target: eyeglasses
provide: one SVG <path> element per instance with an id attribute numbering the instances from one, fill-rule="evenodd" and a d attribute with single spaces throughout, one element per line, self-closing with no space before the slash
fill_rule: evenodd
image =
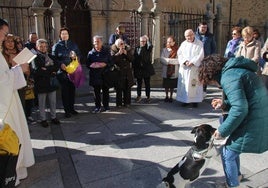
<path id="1" fill-rule="evenodd" d="M 232 33 L 232 35 L 237 35 L 237 33 Z"/>

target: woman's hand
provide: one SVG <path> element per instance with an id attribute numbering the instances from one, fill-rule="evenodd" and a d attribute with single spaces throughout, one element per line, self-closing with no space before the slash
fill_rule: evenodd
<path id="1" fill-rule="evenodd" d="M 213 135 L 216 140 L 223 139 L 223 138 L 218 130 L 216 130 Z"/>
<path id="2" fill-rule="evenodd" d="M 61 64 L 61 69 L 65 71 L 66 69 L 66 65 L 65 64 Z"/>
<path id="3" fill-rule="evenodd" d="M 213 99 L 211 103 L 212 107 L 216 110 L 217 109 L 221 109 L 223 104 L 222 99 Z"/>

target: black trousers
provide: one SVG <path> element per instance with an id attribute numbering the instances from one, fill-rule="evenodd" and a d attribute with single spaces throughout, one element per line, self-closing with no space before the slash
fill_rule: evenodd
<path id="1" fill-rule="evenodd" d="M 67 80 L 61 80 L 60 85 L 61 83 L 61 92 L 62 102 L 64 109 L 65 113 L 72 113 L 70 112 L 74 111 L 75 95 L 75 91 L 76 89 L 74 85 L 71 81 L 66 79 Z"/>
<path id="2" fill-rule="evenodd" d="M 146 97 L 149 98 L 150 96 L 150 77 L 145 77 L 147 78 L 137 78 L 137 96 L 141 96 L 142 84 L 142 80 L 144 80 L 145 88 Z"/>
<path id="3" fill-rule="evenodd" d="M 104 85 L 99 85 L 93 86 L 94 90 L 95 98 L 95 106 L 96 108 L 100 108 L 101 106 L 101 100 L 102 102 L 104 107 L 104 108 L 109 107 L 109 88 L 103 84 Z M 101 99 L 101 90 L 102 92 L 102 101 Z"/>
<path id="4" fill-rule="evenodd" d="M 122 104 L 123 102 L 125 106 L 131 104 L 131 87 L 127 86 L 129 85 L 127 79 L 123 80 L 121 80 L 119 81 L 123 83 L 119 86 L 115 88 L 116 90 L 116 106 L 122 106 Z"/>

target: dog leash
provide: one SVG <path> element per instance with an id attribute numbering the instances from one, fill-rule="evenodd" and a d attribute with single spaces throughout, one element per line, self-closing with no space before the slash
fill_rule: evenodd
<path id="1" fill-rule="evenodd" d="M 194 151 L 192 155 L 192 158 L 196 161 L 202 160 L 202 159 L 206 158 L 208 153 L 214 145 L 214 141 L 215 137 L 213 135 L 211 139 L 210 139 L 208 147 L 206 149 L 199 151 Z"/>

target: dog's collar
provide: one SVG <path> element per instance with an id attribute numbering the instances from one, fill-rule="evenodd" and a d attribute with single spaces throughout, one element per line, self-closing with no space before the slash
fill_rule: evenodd
<path id="1" fill-rule="evenodd" d="M 193 149 L 192 157 L 194 161 L 198 161 L 203 159 L 207 157 L 207 154 L 212 147 L 213 147 L 214 137 L 213 137 L 209 140 L 211 141 L 206 142 L 208 143 L 208 147 L 206 149 L 198 151 Z"/>

